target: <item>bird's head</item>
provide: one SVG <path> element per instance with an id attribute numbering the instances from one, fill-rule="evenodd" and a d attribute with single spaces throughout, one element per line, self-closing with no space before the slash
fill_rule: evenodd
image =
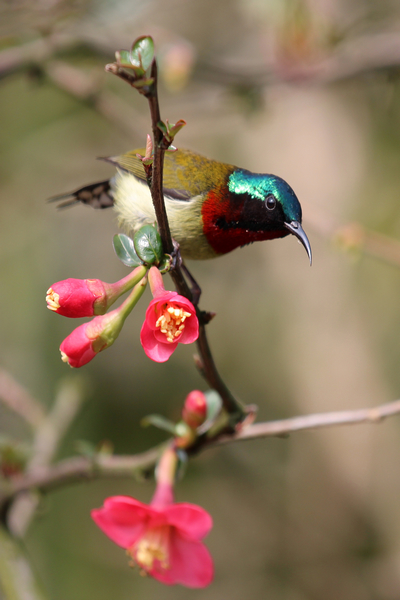
<path id="1" fill-rule="evenodd" d="M 240 218 L 235 222 L 231 220 L 230 225 L 246 229 L 249 234 L 253 233 L 256 239 L 270 239 L 278 237 L 283 237 L 291 233 L 298 239 L 305 248 L 311 264 L 312 258 L 310 243 L 301 225 L 302 217 L 302 212 L 300 204 L 292 188 L 282 179 L 274 175 L 264 174 L 256 174 L 243 169 L 236 169 L 229 177 L 227 184 L 233 204 L 240 208 Z M 225 226 L 230 227 L 228 221 Z"/>

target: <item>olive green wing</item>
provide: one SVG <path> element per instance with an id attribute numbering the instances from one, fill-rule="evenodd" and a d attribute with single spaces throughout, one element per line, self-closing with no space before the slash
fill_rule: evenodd
<path id="1" fill-rule="evenodd" d="M 165 154 L 164 165 L 163 187 L 165 195 L 180 200 L 187 200 L 200 194 L 205 194 L 211 189 L 222 185 L 235 168 L 231 165 L 220 163 L 188 150 L 181 149 L 172 153 L 168 152 Z M 144 181 L 146 177 L 142 163 L 136 154 L 144 155 L 145 151 L 142 147 L 120 156 L 104 159 L 131 173 L 136 177 Z"/>

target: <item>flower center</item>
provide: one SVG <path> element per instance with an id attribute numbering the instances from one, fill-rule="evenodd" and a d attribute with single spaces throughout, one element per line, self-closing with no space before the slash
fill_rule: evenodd
<path id="1" fill-rule="evenodd" d="M 135 544 L 127 550 L 127 554 L 131 556 L 134 561 L 143 569 L 145 573 L 151 572 L 154 565 L 154 561 L 158 561 L 163 570 L 169 569 L 169 539 L 170 527 L 167 525 L 166 525 L 147 530 L 143 537 Z"/>
<path id="2" fill-rule="evenodd" d="M 58 294 L 50 287 L 47 291 L 46 299 L 47 303 L 47 307 L 51 310 L 56 311 L 60 308 L 59 299 L 59 294 Z"/>
<path id="3" fill-rule="evenodd" d="M 175 306 L 172 304 L 168 303 L 163 306 L 161 316 L 157 319 L 156 328 L 160 328 L 160 331 L 165 334 L 168 342 L 175 342 L 181 335 L 185 327 L 185 320 L 192 315 L 191 313 Z"/>

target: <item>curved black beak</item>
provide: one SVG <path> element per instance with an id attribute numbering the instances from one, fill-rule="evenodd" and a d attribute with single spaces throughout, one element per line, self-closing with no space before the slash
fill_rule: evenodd
<path id="1" fill-rule="evenodd" d="M 298 221 L 293 221 L 289 223 L 284 223 L 284 226 L 294 235 L 295 235 L 304 247 L 306 251 L 310 261 L 310 267 L 312 264 L 312 253 L 310 244 L 308 238 L 301 225 Z"/>

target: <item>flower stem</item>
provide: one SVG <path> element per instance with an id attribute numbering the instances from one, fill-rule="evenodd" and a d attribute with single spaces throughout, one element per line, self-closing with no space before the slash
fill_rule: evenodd
<path id="1" fill-rule="evenodd" d="M 122 320 L 121 326 L 127 317 L 131 312 L 143 294 L 145 290 L 147 283 L 147 276 L 144 276 L 135 286 L 130 294 L 118 309 L 120 317 Z"/>
<path id="2" fill-rule="evenodd" d="M 109 301 L 109 306 L 123 294 L 131 289 L 142 279 L 144 278 L 147 272 L 148 267 L 141 265 L 135 269 L 125 277 L 118 281 L 113 284 L 108 284 L 107 294 Z"/>

